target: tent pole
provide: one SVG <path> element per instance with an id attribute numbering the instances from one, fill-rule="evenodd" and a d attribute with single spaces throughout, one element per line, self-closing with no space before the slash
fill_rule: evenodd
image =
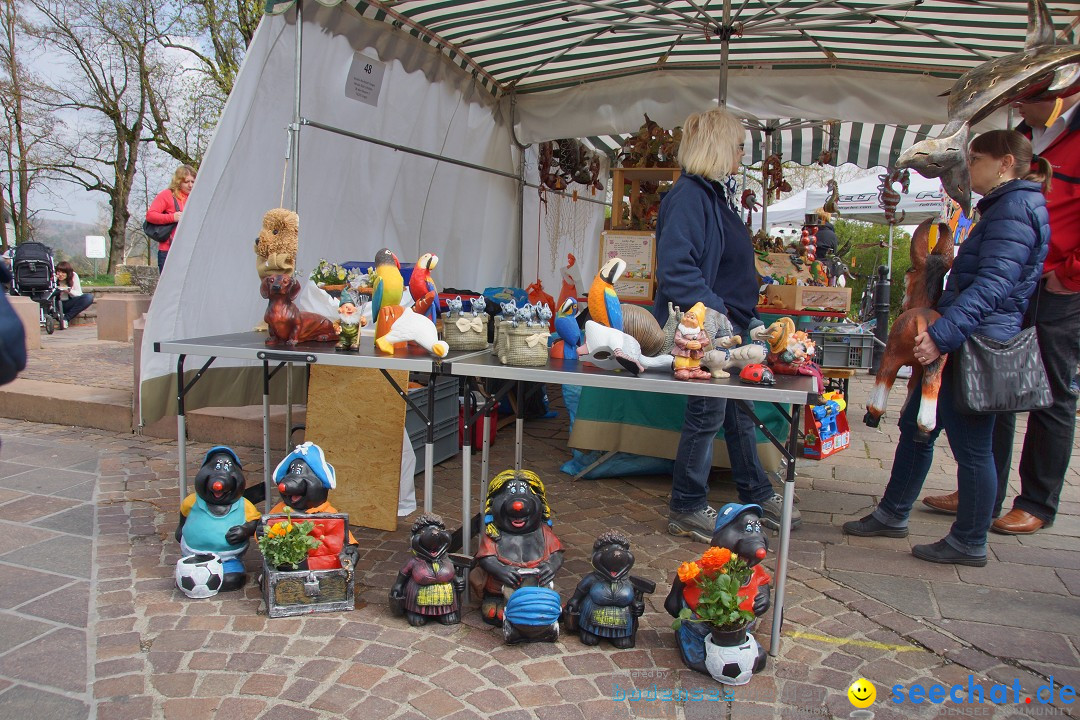
<path id="1" fill-rule="evenodd" d="M 511 137 L 519 154 L 516 201 L 517 219 L 516 228 L 517 242 L 516 246 L 519 250 L 518 275 L 518 287 L 524 286 L 523 277 L 524 245 L 524 190 L 527 185 L 526 178 L 526 172 L 525 151 L 528 146 L 520 143 L 515 133 L 516 113 L 516 91 L 512 91 L 510 95 L 510 104 L 511 108 L 510 127 Z M 539 262 L 537 268 L 537 278 L 539 278 Z M 486 483 L 486 468 L 483 479 Z M 485 415 L 485 433 L 487 419 Z"/>
<path id="2" fill-rule="evenodd" d="M 721 63 L 718 94 L 718 106 L 725 109 L 727 105 L 728 68 L 730 39 L 731 33 L 730 23 L 731 17 L 731 0 L 724 0 L 722 21 L 721 50 Z"/>
<path id="3" fill-rule="evenodd" d="M 893 236 L 894 224 L 890 222 L 888 233 L 888 253 L 887 264 L 888 272 L 887 277 L 891 285 L 891 273 L 893 258 Z"/>
<path id="4" fill-rule="evenodd" d="M 291 209 L 298 212 L 298 202 L 299 184 L 298 180 L 299 160 L 299 135 L 301 112 L 301 71 L 302 49 L 302 0 L 296 0 L 296 36 L 294 98 L 294 117 L 290 128 L 292 140 Z"/>

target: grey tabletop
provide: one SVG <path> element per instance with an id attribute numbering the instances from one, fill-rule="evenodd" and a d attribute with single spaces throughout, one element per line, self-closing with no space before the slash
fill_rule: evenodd
<path id="1" fill-rule="evenodd" d="M 261 361 L 305 363 L 430 373 L 439 371 L 439 366 L 448 362 L 465 359 L 487 351 L 452 351 L 440 360 L 413 343 L 389 356 L 377 351 L 372 336 L 361 336 L 359 352 L 337 352 L 333 343 L 303 343 L 292 346 L 266 346 L 266 334 L 250 331 L 223 335 L 157 342 L 154 347 L 157 352 Z"/>
<path id="2" fill-rule="evenodd" d="M 449 371 L 452 375 L 548 383 L 723 398 L 802 405 L 808 404 L 817 398 L 813 377 L 776 375 L 776 386 L 750 385 L 739 380 L 736 373 L 725 379 L 681 381 L 675 379 L 670 372 L 649 370 L 636 377 L 627 372 L 608 371 L 583 362 L 549 358 L 547 365 L 542 367 L 525 367 L 504 365 L 489 351 L 480 351 L 469 356 L 445 360 L 443 372 Z"/>

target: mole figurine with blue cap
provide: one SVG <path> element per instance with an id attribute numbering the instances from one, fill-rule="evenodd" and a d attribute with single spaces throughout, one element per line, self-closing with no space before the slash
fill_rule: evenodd
<path id="1" fill-rule="evenodd" d="M 728 503 L 719 509 L 717 521 L 710 543 L 713 548 L 725 548 L 744 562 L 751 570 L 738 593 L 743 600 L 750 601 L 755 619 L 747 630 L 769 609 L 771 603 L 770 576 L 760 564 L 768 553 L 768 542 L 760 522 L 762 510 L 757 504 Z M 713 631 L 705 622 L 681 622 L 676 632 L 676 638 L 683 661 L 690 668 L 730 684 L 742 684 L 725 679 L 710 671 L 707 645 L 712 645 Z M 701 589 L 686 583 L 676 575 L 664 605 L 666 611 L 678 619 L 683 610 L 688 608 L 693 618 Z M 750 656 L 744 662 L 744 683 L 754 673 L 760 672 L 765 666 L 765 652 L 749 634 L 739 644 L 745 646 L 741 654 Z"/>
<path id="2" fill-rule="evenodd" d="M 194 481 L 194 491 L 182 501 L 179 521 L 174 535 L 185 556 L 204 554 L 216 555 L 224 566 L 220 592 L 241 589 L 247 577 L 241 557 L 246 551 L 261 517 L 254 505 L 243 496 L 245 480 L 239 458 L 232 449 L 224 446 L 215 446 L 208 451 Z"/>
<path id="3" fill-rule="evenodd" d="M 272 475 L 282 499 L 270 510 L 272 516 L 289 512 L 309 515 L 330 514 L 339 512 L 328 501 L 329 490 L 336 488 L 336 474 L 333 466 L 326 459 L 322 447 L 310 442 L 298 446 L 280 462 Z M 304 569 L 313 570 L 354 569 L 359 555 L 359 544 L 340 518 L 327 518 L 323 520 L 313 520 L 314 527 L 310 534 L 321 543 L 309 551 Z"/>
<path id="4" fill-rule="evenodd" d="M 528 641 L 554 641 L 558 639 L 561 601 L 553 586 L 553 579 L 563 563 L 563 547 L 551 528 L 551 514 L 542 480 L 529 470 L 505 470 L 491 481 L 485 501 L 484 531 L 475 558 L 476 568 L 470 578 L 482 592 L 481 617 L 486 623 L 503 628 L 505 641 L 509 644 Z"/>

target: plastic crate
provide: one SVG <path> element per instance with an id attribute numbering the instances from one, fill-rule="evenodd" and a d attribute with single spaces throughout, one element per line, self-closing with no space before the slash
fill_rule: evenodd
<path id="1" fill-rule="evenodd" d="M 446 421 L 456 419 L 458 412 L 458 396 L 459 380 L 455 377 L 437 378 L 435 382 L 435 408 L 432 419 L 437 428 Z M 406 430 L 412 439 L 416 433 L 421 433 L 421 444 L 426 425 L 418 414 L 411 406 L 407 406 L 406 415 Z M 409 400 L 427 415 L 428 390 L 426 386 L 409 390 Z"/>
<path id="2" fill-rule="evenodd" d="M 458 454 L 460 447 L 458 441 L 458 417 L 455 415 L 446 420 L 437 422 L 434 428 L 433 459 L 433 464 L 437 464 Z M 422 426 L 419 431 L 409 434 L 410 441 L 416 457 L 416 473 L 423 472 L 425 459 L 424 450 L 426 434 L 426 427 Z"/>
<path id="3" fill-rule="evenodd" d="M 855 333 L 812 331 L 808 334 L 817 346 L 817 363 L 824 368 L 868 368 L 872 366 L 874 335 L 869 333 Z"/>

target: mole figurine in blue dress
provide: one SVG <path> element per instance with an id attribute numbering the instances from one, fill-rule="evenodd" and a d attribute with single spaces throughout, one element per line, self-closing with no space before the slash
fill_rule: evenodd
<path id="1" fill-rule="evenodd" d="M 577 630 L 584 645 L 597 645 L 601 639 L 607 639 L 616 649 L 634 648 L 639 618 L 645 611 L 644 594 L 655 591 L 655 583 L 629 574 L 635 562 L 627 537 L 616 531 L 609 531 L 600 535 L 594 543 L 592 561 L 594 572 L 582 578 L 563 612 L 570 631 Z"/>

